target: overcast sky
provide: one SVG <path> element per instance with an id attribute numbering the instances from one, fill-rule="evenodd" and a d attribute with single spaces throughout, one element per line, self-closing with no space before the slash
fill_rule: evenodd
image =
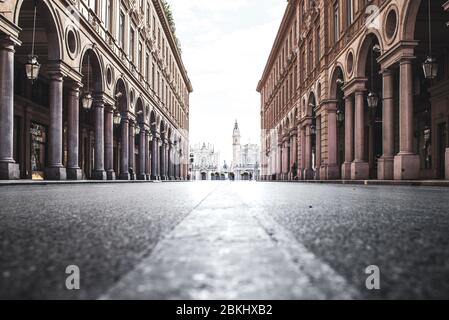
<path id="1" fill-rule="evenodd" d="M 194 92 L 190 99 L 190 145 L 205 142 L 212 143 L 221 154 L 221 161 L 226 160 L 229 164 L 232 159 L 232 133 L 235 120 L 239 121 L 243 144 L 249 142 L 260 144 L 260 96 L 256 91 L 257 84 L 262 74 L 283 15 L 287 2 L 286 0 L 169 0 L 177 27 L 177 35 L 181 42 L 183 54 L 183 60 L 194 88 Z"/>

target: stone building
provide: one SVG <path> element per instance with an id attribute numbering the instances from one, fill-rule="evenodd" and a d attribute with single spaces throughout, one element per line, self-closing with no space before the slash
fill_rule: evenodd
<path id="1" fill-rule="evenodd" d="M 214 145 L 210 144 L 202 143 L 204 144 L 198 144 L 190 148 L 190 156 L 192 160 L 191 173 L 191 180 L 221 180 L 221 175 L 222 171 L 220 167 L 220 153 L 215 150 Z"/>
<path id="2" fill-rule="evenodd" d="M 242 145 L 241 142 L 241 138 L 239 126 L 237 120 L 234 125 L 233 136 L 233 160 L 231 164 L 231 177 L 233 177 L 233 180 L 255 180 L 259 178 L 260 164 L 260 149 L 259 145 L 250 143 Z"/>
<path id="3" fill-rule="evenodd" d="M 181 179 L 187 176 L 189 113 L 189 97 L 192 87 L 181 58 L 176 38 L 168 21 L 161 0 L 1 0 L 0 8 L 0 179 L 47 179 L 52 180 L 77 179 Z"/>
<path id="4" fill-rule="evenodd" d="M 445 0 L 332 0 L 290 0 L 257 90 L 261 93 L 262 161 L 262 179 L 351 179 L 355 180 L 372 179 L 392 180 L 425 179 L 449 179 L 449 147 L 448 136 L 449 110 L 449 2 Z"/>

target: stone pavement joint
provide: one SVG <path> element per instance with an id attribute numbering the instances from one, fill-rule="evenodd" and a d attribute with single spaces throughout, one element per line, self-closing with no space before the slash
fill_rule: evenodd
<path id="1" fill-rule="evenodd" d="M 216 190 L 208 197 L 165 238 L 157 245 L 150 256 L 145 259 L 132 271 L 125 276 L 101 297 L 102 299 L 257 299 L 350 299 L 358 296 L 357 291 L 353 288 L 329 266 L 321 261 L 301 244 L 288 232 L 259 208 L 246 208 L 244 203 L 236 203 L 238 199 L 226 206 L 216 206 L 216 202 L 224 196 Z"/>

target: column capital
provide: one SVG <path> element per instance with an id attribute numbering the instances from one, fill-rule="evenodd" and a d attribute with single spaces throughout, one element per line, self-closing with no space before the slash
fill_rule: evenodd
<path id="1" fill-rule="evenodd" d="M 0 38 L 0 50 L 6 50 L 11 52 L 15 52 L 14 46 L 19 46 L 22 44 L 20 40 L 10 35 L 1 35 Z"/>

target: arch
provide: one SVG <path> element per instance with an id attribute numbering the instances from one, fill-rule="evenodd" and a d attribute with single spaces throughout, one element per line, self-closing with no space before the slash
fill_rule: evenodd
<path id="1" fill-rule="evenodd" d="M 63 40 L 62 33 L 59 21 L 52 5 L 48 5 L 49 0 L 40 0 L 37 2 L 38 8 L 36 20 L 36 29 L 45 29 L 46 38 L 47 42 L 47 46 L 36 46 L 35 53 L 39 58 L 40 62 L 45 64 L 44 56 L 49 61 L 56 61 L 63 60 Z M 34 1 L 19 0 L 17 3 L 15 12 L 14 23 L 22 29 L 19 36 L 28 31 L 26 30 L 32 30 L 33 24 Z M 31 51 L 25 43 L 22 43 L 21 50 Z M 24 11 L 28 12 L 24 15 L 27 17 L 23 17 Z M 46 52 L 42 51 L 42 48 L 45 48 Z"/>
<path id="2" fill-rule="evenodd" d="M 369 53 L 371 46 L 375 43 L 379 44 L 383 53 L 384 46 L 381 37 L 378 32 L 373 30 L 366 34 L 365 38 L 363 40 L 360 44 L 358 50 L 356 63 L 357 65 L 355 73 L 357 77 L 364 78 L 366 75 L 366 63 Z"/>
<path id="3" fill-rule="evenodd" d="M 119 78 L 116 83 L 114 92 L 117 103 L 118 109 L 121 112 L 127 112 L 128 110 L 129 103 L 128 102 L 128 94 L 127 87 L 123 79 Z"/>
<path id="4" fill-rule="evenodd" d="M 141 124 L 144 123 L 145 123 L 145 114 L 144 105 L 142 100 L 141 97 L 138 97 L 136 101 L 135 110 L 137 117 L 137 122 Z"/>
<path id="5" fill-rule="evenodd" d="M 314 106 L 316 109 L 316 100 L 315 93 L 312 91 L 311 91 L 308 97 L 308 100 L 306 108 L 307 111 L 306 114 L 307 117 L 313 117 L 315 111 L 314 110 Z"/>
<path id="6" fill-rule="evenodd" d="M 329 85 L 329 99 L 336 99 L 337 95 L 337 91 L 338 87 L 337 80 L 340 79 L 344 81 L 345 81 L 345 75 L 343 67 L 338 63 L 334 68 L 331 74 Z"/>
<path id="7" fill-rule="evenodd" d="M 157 120 L 156 115 L 153 109 L 152 111 L 151 109 L 150 114 L 150 127 L 152 132 L 155 132 L 157 128 Z"/>
<path id="8" fill-rule="evenodd" d="M 407 3 L 403 7 L 402 17 L 405 17 L 401 24 L 403 29 L 401 35 L 402 40 L 414 40 L 417 16 L 421 5 L 422 0 L 407 0 Z"/>
<path id="9" fill-rule="evenodd" d="M 101 61 L 99 56 L 95 49 L 91 47 L 86 47 L 81 56 L 80 65 L 81 74 L 83 75 L 83 79 L 84 89 L 88 88 L 87 83 L 87 77 L 88 71 L 90 80 L 89 86 L 94 92 L 99 93 L 104 92 L 104 84 L 103 69 Z"/>

